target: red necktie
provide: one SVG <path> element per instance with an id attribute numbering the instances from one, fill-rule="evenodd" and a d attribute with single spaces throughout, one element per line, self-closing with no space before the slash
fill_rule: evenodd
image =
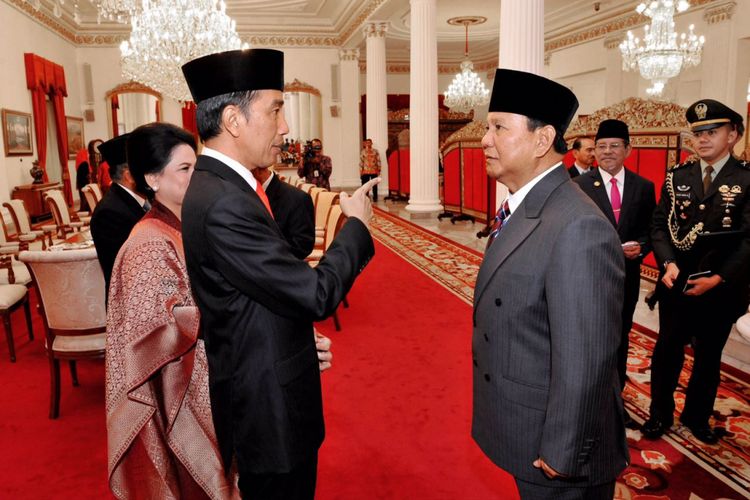
<path id="1" fill-rule="evenodd" d="M 269 201 L 265 192 L 260 182 L 256 182 L 256 192 L 273 219 L 273 213 L 271 209 Z"/>
<path id="2" fill-rule="evenodd" d="M 621 195 L 615 178 L 611 178 L 610 182 L 612 184 L 610 196 L 612 208 L 614 213 L 615 221 L 619 223 L 620 214 L 621 210 Z"/>

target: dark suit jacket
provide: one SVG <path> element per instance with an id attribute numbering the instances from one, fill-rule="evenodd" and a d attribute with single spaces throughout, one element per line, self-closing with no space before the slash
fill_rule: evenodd
<path id="1" fill-rule="evenodd" d="M 655 256 L 663 273 L 663 262 L 668 259 L 675 261 L 680 270 L 680 283 L 673 288 L 673 293 L 681 294 L 684 279 L 691 273 L 708 270 L 720 275 L 726 282 L 713 290 L 721 291 L 732 304 L 733 314 L 740 313 L 748 305 L 745 300 L 750 273 L 748 268 L 750 264 L 750 163 L 731 157 L 717 175 L 707 193 L 703 194 L 702 175 L 699 162 L 688 162 L 671 168 L 675 195 L 674 220 L 678 226 L 677 235 L 681 240 L 696 224 L 703 223 L 703 231 L 712 233 L 733 232 L 739 237 L 729 241 L 704 244 L 696 243 L 691 249 L 683 251 L 676 249 L 671 239 L 668 218 L 673 205 L 666 181 L 663 187 L 659 203 L 653 217 L 651 233 Z M 732 202 L 725 201 L 722 196 L 721 189 L 728 191 L 727 196 L 732 197 Z M 659 293 L 667 293 L 666 288 L 659 281 Z"/>
<path id="2" fill-rule="evenodd" d="M 280 180 L 278 176 L 274 174 L 268 186 L 265 191 L 276 222 L 283 235 L 292 247 L 292 253 L 302 260 L 312 252 L 315 242 L 315 211 L 311 196 L 303 191 Z"/>
<path id="3" fill-rule="evenodd" d="M 324 432 L 320 378 L 312 323 L 333 313 L 374 253 L 373 241 L 365 225 L 359 219 L 349 219 L 315 270 L 293 254 L 290 246 L 253 189 L 235 172 L 222 162 L 200 155 L 183 204 L 183 238 L 187 267 L 195 298 L 201 313 L 201 326 L 208 356 L 211 405 L 214 424 L 224 465 L 228 468 L 234 453 L 241 473 L 287 472 L 314 453 L 322 443 Z"/>
<path id="4" fill-rule="evenodd" d="M 626 267 L 626 287 L 631 293 L 635 290 L 635 300 L 637 301 L 638 291 L 640 280 L 640 265 L 644 256 L 651 252 L 650 235 L 650 229 L 651 221 L 656 204 L 654 183 L 625 168 L 625 178 L 619 223 L 615 221 L 614 214 L 599 168 L 573 179 L 589 197 L 593 200 L 602 212 L 616 229 L 621 242 L 638 241 L 641 245 L 641 257 L 634 259 L 625 259 Z"/>
<path id="5" fill-rule="evenodd" d="M 621 337 L 621 313 L 623 293 L 624 257 L 615 231 L 593 202 L 572 183 L 563 165 L 557 167 L 532 188 L 486 252 L 477 279 L 474 296 L 473 363 L 474 385 L 473 438 L 494 463 L 522 480 L 554 487 L 569 484 L 547 479 L 542 472 L 531 463 L 540 456 L 557 471 L 578 479 L 581 486 L 613 481 L 628 462 L 616 359 Z"/>
<path id="6" fill-rule="evenodd" d="M 574 163 L 572 166 L 567 169 L 568 172 L 571 178 L 575 178 L 581 175 L 575 165 Z"/>
<path id="7" fill-rule="evenodd" d="M 119 250 L 127 239 L 132 229 L 145 213 L 142 206 L 119 184 L 113 182 L 107 193 L 97 205 L 92 216 L 90 227 L 96 250 L 98 259 L 102 268 L 108 293 L 110 280 L 114 263 Z"/>

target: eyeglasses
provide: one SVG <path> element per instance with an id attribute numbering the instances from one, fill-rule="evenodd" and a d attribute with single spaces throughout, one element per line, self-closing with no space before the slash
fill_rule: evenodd
<path id="1" fill-rule="evenodd" d="M 623 143 L 612 143 L 608 144 L 598 144 L 595 146 L 597 151 L 599 151 L 603 152 L 608 150 L 612 150 L 615 151 L 624 147 L 625 147 Z"/>

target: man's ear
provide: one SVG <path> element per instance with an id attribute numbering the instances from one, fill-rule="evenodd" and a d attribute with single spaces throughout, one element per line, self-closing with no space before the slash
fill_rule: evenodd
<path id="1" fill-rule="evenodd" d="M 539 158 L 544 157 L 551 148 L 553 148 L 556 131 L 554 127 L 550 125 L 546 125 L 535 130 L 536 140 L 534 151 L 535 157 Z"/>
<path id="2" fill-rule="evenodd" d="M 239 107 L 235 105 L 230 104 L 223 109 L 221 115 L 221 127 L 227 131 L 231 135 L 236 138 L 239 136 L 240 123 L 244 118 Z"/>

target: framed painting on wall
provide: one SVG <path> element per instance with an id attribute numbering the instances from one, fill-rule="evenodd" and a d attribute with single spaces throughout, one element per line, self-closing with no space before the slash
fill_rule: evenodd
<path id="1" fill-rule="evenodd" d="M 85 143 L 83 125 L 83 118 L 66 116 L 66 120 L 68 144 L 69 159 L 75 159 L 78 151 L 85 147 Z"/>
<path id="2" fill-rule="evenodd" d="M 26 113 L 4 109 L 2 111 L 2 125 L 5 156 L 27 156 L 33 154 L 32 139 L 32 118 L 30 113 Z"/>

